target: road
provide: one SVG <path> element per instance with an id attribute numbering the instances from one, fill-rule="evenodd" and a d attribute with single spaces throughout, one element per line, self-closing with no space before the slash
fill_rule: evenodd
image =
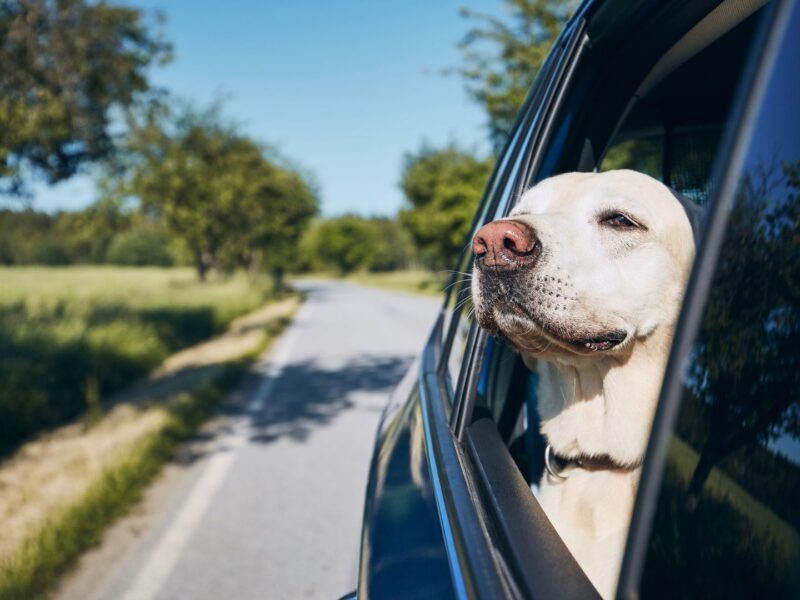
<path id="1" fill-rule="evenodd" d="M 419 352 L 438 308 L 437 300 L 334 282 L 317 281 L 300 283 L 308 298 L 293 322 L 256 368 L 259 376 L 240 393 L 245 396 L 232 413 L 218 417 L 211 431 L 165 470 L 136 511 L 113 526 L 99 548 L 88 553 L 57 594 L 62 600 L 265 599 L 336 598 L 355 587 L 356 566 L 366 478 L 378 420 L 390 392 Z"/>

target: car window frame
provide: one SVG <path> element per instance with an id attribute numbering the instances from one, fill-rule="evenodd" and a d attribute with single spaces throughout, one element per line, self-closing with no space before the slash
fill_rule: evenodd
<path id="1" fill-rule="evenodd" d="M 647 448 L 617 589 L 617 598 L 639 599 L 640 584 L 667 455 L 668 442 L 677 418 L 682 396 L 685 366 L 698 332 L 725 235 L 742 167 L 753 136 L 757 118 L 775 63 L 791 10 L 791 0 L 778 0 L 769 6 L 754 40 L 733 107 L 733 120 L 721 142 L 712 175 L 719 183 L 710 200 L 710 212 L 688 283 L 676 329 Z"/>
<path id="2" fill-rule="evenodd" d="M 462 251 L 456 263 L 456 269 L 448 283 L 441 311 L 443 322 L 440 346 L 437 356 L 437 367 L 447 378 L 450 358 L 463 310 L 462 305 L 470 291 L 469 279 L 457 270 L 472 252 L 469 242 L 481 226 L 497 217 L 498 210 L 502 211 L 518 194 L 517 175 L 525 170 L 524 160 L 531 138 L 538 133 L 544 102 L 539 102 L 551 95 L 564 58 L 564 45 L 568 36 L 564 35 L 559 37 L 539 72 L 523 105 L 485 188 L 484 194 L 472 223 Z M 456 404 L 462 389 L 460 385 L 464 362 L 468 360 L 467 353 L 469 348 L 467 339 L 461 359 L 462 366 L 455 378 L 455 385 L 448 394 L 451 406 Z M 455 309 L 449 309 L 452 295 L 456 296 Z M 472 267 L 470 262 L 467 273 Z"/>
<path id="3" fill-rule="evenodd" d="M 430 468 L 431 482 L 442 527 L 442 533 L 457 597 L 519 597 L 518 588 L 506 562 L 496 550 L 503 542 L 497 539 L 479 496 L 482 492 L 473 474 L 466 448 L 454 435 L 449 418 L 446 397 L 449 393 L 441 365 L 447 362 L 447 354 L 443 351 L 445 316 L 444 309 L 440 314 L 423 352 L 419 374 L 419 399 L 422 415 L 426 454 Z M 555 43 L 553 51 L 557 53 L 553 72 L 535 85 L 543 87 L 542 97 L 534 90 L 530 96 L 539 100 L 551 111 L 551 95 L 558 89 L 553 85 L 573 58 L 572 53 L 578 41 L 583 40 L 583 21 L 574 17 L 564 29 Z M 541 133 L 542 119 L 549 115 L 533 102 L 527 107 L 526 116 L 536 107 L 529 124 Z M 474 347 L 467 347 L 464 357 L 465 363 L 472 359 Z M 501 198 L 495 195 L 483 199 L 491 206 Z M 549 554 L 549 561 L 559 560 L 560 552 Z M 486 206 L 481 206 L 481 215 L 490 214 Z M 455 397 L 453 407 L 460 407 L 460 398 Z M 564 545 L 565 560 L 572 559 Z M 563 543 L 554 533 L 556 546 Z M 454 292 L 450 290 L 446 298 L 446 303 Z M 446 325 L 451 329 L 455 325 L 451 322 Z"/>
<path id="4" fill-rule="evenodd" d="M 474 323 L 470 334 L 472 345 L 465 358 L 459 378 L 461 395 L 457 400 L 451 419 L 454 435 L 464 446 L 469 462 L 465 475 L 478 493 L 477 500 L 495 536 L 494 543 L 499 550 L 498 557 L 521 596 L 542 597 L 600 598 L 597 592 L 577 563 L 533 496 L 501 440 L 494 424 L 485 419 L 470 424 L 477 385 L 488 335 Z M 540 128 L 527 141 L 523 158 L 525 168 L 518 171 L 513 193 L 502 208 L 501 217 L 511 209 L 531 176 L 530 168 L 537 168 L 543 155 L 542 148 L 548 148 L 555 131 L 556 117 L 581 57 L 590 42 L 585 32 L 586 21 L 577 14 L 569 28 L 570 32 L 560 70 L 551 82 L 551 93 L 539 108 Z M 537 536 L 531 536 L 508 516 L 525 513 L 535 523 Z M 543 544 L 549 551 L 541 552 L 537 544 Z"/>

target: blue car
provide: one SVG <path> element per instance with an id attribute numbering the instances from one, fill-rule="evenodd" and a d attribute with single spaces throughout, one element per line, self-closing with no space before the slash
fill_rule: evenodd
<path id="1" fill-rule="evenodd" d="M 645 458 L 616 594 L 621 598 L 800 598 L 800 4 L 777 0 L 587 0 L 563 29 L 539 72 L 477 208 L 472 234 L 485 223 L 507 215 L 522 192 L 546 177 L 565 172 L 628 168 L 649 174 L 705 208 L 706 218 L 676 331 Z M 362 600 L 390 598 L 596 598 L 598 594 L 548 520 L 530 488 L 541 478 L 545 445 L 536 422 L 536 379 L 509 344 L 482 331 L 472 319 L 469 279 L 456 274 L 422 354 L 392 396 L 380 423 L 366 494 L 357 589 L 346 597 Z M 468 274 L 474 259 L 468 249 L 454 270 Z"/>

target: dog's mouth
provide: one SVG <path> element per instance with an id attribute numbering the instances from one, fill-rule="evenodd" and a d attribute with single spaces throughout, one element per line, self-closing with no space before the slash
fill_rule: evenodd
<path id="1" fill-rule="evenodd" d="M 556 331 L 544 319 L 538 318 L 519 301 L 499 302 L 495 304 L 494 311 L 504 312 L 517 318 L 531 323 L 536 326 L 536 332 L 548 341 L 576 354 L 585 354 L 609 351 L 623 343 L 628 336 L 627 332 L 621 329 L 611 329 L 603 331 L 584 337 L 584 334 L 577 333 L 573 336 L 564 331 Z M 516 337 L 512 331 L 504 332 L 495 319 L 495 324 L 503 335 L 513 341 Z"/>
<path id="2" fill-rule="evenodd" d="M 599 336 L 588 339 L 583 339 L 570 342 L 571 344 L 590 351 L 595 352 L 609 350 L 619 345 L 625 340 L 627 336 L 626 332 L 619 330 L 613 330 Z"/>

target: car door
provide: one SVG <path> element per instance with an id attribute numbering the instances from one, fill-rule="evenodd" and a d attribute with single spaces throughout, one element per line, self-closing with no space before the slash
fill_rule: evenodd
<path id="1" fill-rule="evenodd" d="M 756 85 L 771 51 L 768 42 L 777 36 L 778 4 L 717 2 L 620 3 L 607 2 L 586 4 L 576 18 L 585 22 L 583 49 L 575 53 L 567 75 L 561 81 L 548 117 L 548 132 L 529 146 L 517 189 L 524 189 L 550 175 L 567 171 L 615 168 L 652 168 L 653 174 L 704 206 L 717 206 L 732 192 L 722 185 L 717 164 L 730 164 L 728 157 L 741 121 L 742 103 L 736 100 Z M 507 575 L 508 588 L 521 597 L 594 597 L 596 593 L 569 555 L 529 489 L 541 473 L 541 439 L 536 439 L 535 404 L 535 377 L 526 370 L 516 354 L 498 340 L 474 330 L 461 366 L 453 420 L 460 471 L 472 490 L 462 493 L 475 505 L 490 539 L 490 550 Z M 714 254 L 701 244 L 700 265 Z M 701 286 L 690 291 L 690 302 L 703 295 Z M 458 510 L 446 514 L 458 526 Z"/>

